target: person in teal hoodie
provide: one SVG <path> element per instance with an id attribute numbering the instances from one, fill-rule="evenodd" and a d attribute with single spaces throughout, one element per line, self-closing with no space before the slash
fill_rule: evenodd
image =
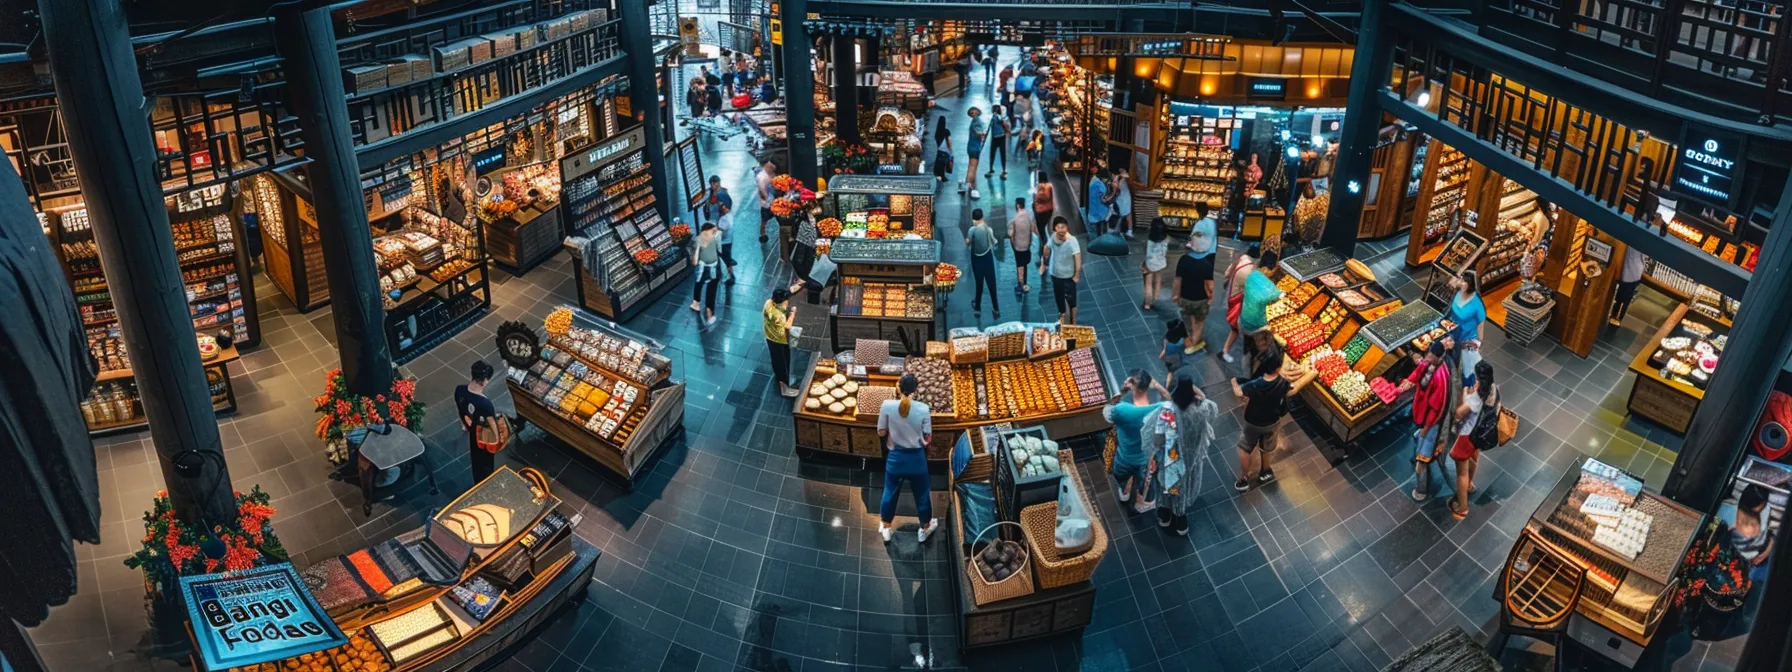
<path id="1" fill-rule="evenodd" d="M 1115 427 L 1116 443 L 1112 472 L 1117 484 L 1117 497 L 1123 505 L 1137 501 L 1135 512 L 1145 503 L 1151 480 L 1146 468 L 1147 458 L 1142 448 L 1141 433 L 1146 417 L 1159 408 L 1150 395 L 1153 390 L 1167 399 L 1169 393 L 1143 369 L 1133 369 L 1114 401 L 1103 409 L 1103 417 Z"/>
<path id="2" fill-rule="evenodd" d="M 1239 320 L 1240 330 L 1247 335 L 1254 334 L 1267 328 L 1267 306 L 1282 298 L 1282 293 L 1264 269 L 1274 270 L 1278 261 L 1277 251 L 1269 250 L 1263 252 L 1256 267 L 1247 277 L 1244 288 L 1242 305 Z"/>

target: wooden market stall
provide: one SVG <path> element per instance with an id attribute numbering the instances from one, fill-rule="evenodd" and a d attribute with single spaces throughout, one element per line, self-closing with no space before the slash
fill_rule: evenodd
<path id="1" fill-rule="evenodd" d="M 626 321 L 676 286 L 692 268 L 687 251 L 672 234 L 654 187 L 648 167 L 645 130 L 637 128 L 566 155 L 560 167 L 565 184 L 564 213 L 567 232 L 586 241 L 573 250 L 581 262 L 575 265 L 577 299 L 581 307 L 612 320 Z"/>
<path id="2" fill-rule="evenodd" d="M 549 314 L 543 329 L 550 335 L 544 345 L 531 327 L 510 321 L 500 327 L 497 344 L 510 367 L 507 379 L 519 419 L 531 423 L 585 455 L 630 485 L 683 427 L 685 383 L 672 379 L 672 363 L 656 342 L 579 315 L 577 310 L 563 306 Z"/>
<path id="3" fill-rule="evenodd" d="M 829 322 L 833 351 L 839 352 L 849 349 L 860 339 L 889 341 L 892 355 L 920 354 L 927 342 L 940 340 L 932 275 L 939 258 L 940 242 L 932 240 L 876 240 L 841 238 L 834 241 L 828 255 L 838 266 L 841 290 L 836 304 L 830 307 Z"/>
<path id="4" fill-rule="evenodd" d="M 976 427 L 1003 422 L 1039 425 L 1053 440 L 1084 436 L 1110 427 L 1100 410 L 1119 390 L 1112 366 L 1095 346 L 1093 328 L 1072 325 L 1066 335 L 1051 326 L 1011 323 L 953 338 L 952 345 L 930 342 L 926 354 L 886 359 L 887 341 L 859 341 L 855 348 L 831 358 L 817 358 L 798 388 L 804 392 L 793 404 L 794 436 L 799 454 L 830 454 L 860 458 L 865 466 L 884 457 L 886 449 L 876 427 L 876 412 L 883 399 L 893 398 L 896 382 L 904 372 L 915 372 L 922 382 L 918 396 L 933 412 L 934 439 L 927 452 L 930 462 L 946 461 L 959 434 Z M 1036 338 L 1045 346 L 1036 356 L 1030 346 Z"/>
<path id="5" fill-rule="evenodd" d="M 1629 367 L 1636 375 L 1627 405 L 1630 412 L 1654 421 L 1676 432 L 1685 433 L 1704 395 L 1706 386 L 1721 357 L 1730 325 L 1728 321 L 1691 312 L 1688 304 L 1680 304 L 1635 356 Z"/>
<path id="6" fill-rule="evenodd" d="M 513 644 L 529 636 L 585 592 L 600 552 L 573 533 L 583 516 L 553 493 L 550 479 L 532 467 L 514 471 L 506 465 L 451 502 L 419 528 L 347 554 L 322 558 L 303 572 L 304 587 L 348 638 L 348 644 L 283 660 L 231 668 L 229 672 L 272 672 L 302 669 L 326 672 L 430 672 L 477 669 L 501 660 Z M 192 663 L 195 670 L 212 669 L 195 654 Z"/>
<path id="7" fill-rule="evenodd" d="M 557 165 L 551 161 L 501 169 L 479 177 L 474 193 L 479 200 L 481 221 L 485 224 L 487 252 L 496 264 L 514 274 L 526 273 L 561 249 L 561 241 L 565 234 L 559 200 L 561 185 Z"/>

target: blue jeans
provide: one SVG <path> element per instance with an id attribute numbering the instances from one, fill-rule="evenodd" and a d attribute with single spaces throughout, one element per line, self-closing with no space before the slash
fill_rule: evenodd
<path id="1" fill-rule="evenodd" d="M 903 482 L 907 481 L 911 488 L 921 524 L 924 528 L 932 521 L 930 492 L 931 486 L 924 449 L 890 449 L 886 458 L 884 488 L 880 506 L 880 518 L 887 525 L 894 519 L 897 498 Z"/>
<path id="2" fill-rule="evenodd" d="M 1148 491 L 1149 485 L 1148 475 L 1146 471 L 1146 463 L 1130 464 L 1117 455 L 1112 466 L 1112 474 L 1118 487 L 1127 489 L 1130 494 L 1144 495 Z M 1128 478 L 1133 479 L 1128 484 Z"/>
<path id="3" fill-rule="evenodd" d="M 1448 450 L 1433 457 L 1443 423 L 1439 421 L 1428 428 L 1415 432 L 1414 462 L 1415 466 L 1415 491 L 1430 495 L 1434 485 L 1441 496 L 1453 496 L 1456 477 L 1454 462 L 1448 454 Z M 1429 465 L 1419 460 L 1423 456 L 1432 456 Z"/>

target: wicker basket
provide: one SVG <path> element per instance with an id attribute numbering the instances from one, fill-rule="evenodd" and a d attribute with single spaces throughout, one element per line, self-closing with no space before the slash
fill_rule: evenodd
<path id="1" fill-rule="evenodd" d="M 1031 571 L 1017 571 L 1002 580 L 991 583 L 985 580 L 975 564 L 975 556 L 978 551 L 976 543 L 992 530 L 1004 525 L 1020 526 L 1010 521 L 998 521 L 980 532 L 972 539 L 970 556 L 966 558 L 965 567 L 972 590 L 974 604 L 978 606 L 1025 596 L 1035 591 Z M 1025 562 L 1029 569 L 1034 565 L 1033 556 L 1037 552 L 1031 552 Z"/>
<path id="2" fill-rule="evenodd" d="M 986 427 L 975 427 L 966 430 L 971 448 L 971 455 L 965 467 L 956 480 L 967 482 L 988 481 L 993 476 L 994 466 L 993 455 L 988 451 L 984 433 L 990 430 Z"/>
<path id="3" fill-rule="evenodd" d="M 1055 540 L 1057 502 L 1050 502 L 1031 506 L 1022 510 L 1019 517 L 1026 545 L 1030 552 L 1029 563 L 1033 565 L 1041 590 L 1071 585 L 1090 579 L 1098 567 L 1108 548 L 1108 538 L 1098 513 L 1092 507 L 1079 479 L 1072 475 L 1073 486 L 1090 514 L 1092 537 L 1089 549 L 1074 555 L 1063 555 L 1056 549 Z M 1064 459 L 1070 459 L 1069 451 L 1063 451 Z"/>
<path id="4" fill-rule="evenodd" d="M 948 359 L 950 352 L 950 346 L 947 342 L 939 341 L 927 341 L 925 345 L 925 358 L 945 360 Z"/>

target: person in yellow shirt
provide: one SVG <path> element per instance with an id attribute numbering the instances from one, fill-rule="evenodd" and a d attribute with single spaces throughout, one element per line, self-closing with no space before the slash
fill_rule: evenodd
<path id="1" fill-rule="evenodd" d="M 781 396 L 793 399 L 799 391 L 789 385 L 790 350 L 789 331 L 794 320 L 794 307 L 790 303 L 790 290 L 780 287 L 775 289 L 763 309 L 765 337 L 771 354 L 772 375 L 776 379 Z"/>

